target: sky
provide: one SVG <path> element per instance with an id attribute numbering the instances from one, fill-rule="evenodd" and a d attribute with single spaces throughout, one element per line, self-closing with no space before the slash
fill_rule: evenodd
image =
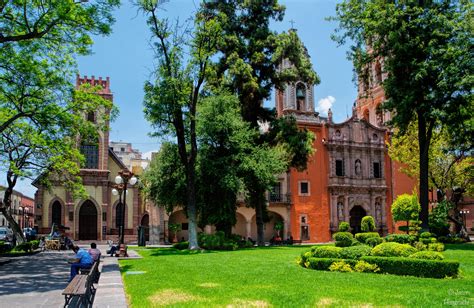
<path id="1" fill-rule="evenodd" d="M 110 77 L 110 86 L 114 96 L 114 102 L 119 109 L 120 113 L 117 119 L 111 123 L 110 141 L 119 141 L 130 142 L 134 148 L 145 154 L 159 150 L 160 140 L 148 136 L 154 130 L 144 117 L 143 108 L 143 85 L 150 77 L 150 73 L 153 66 L 153 52 L 149 44 L 150 34 L 145 18 L 129 0 L 122 0 L 122 6 L 115 13 L 116 22 L 113 26 L 113 33 L 107 37 L 94 37 L 93 54 L 78 58 L 78 68 L 80 76 Z M 327 17 L 335 15 L 335 6 L 341 0 L 288 0 L 280 2 L 286 6 L 285 19 L 281 22 L 272 24 L 273 29 L 280 32 L 289 30 L 293 25 L 308 50 L 314 68 L 322 82 L 314 88 L 315 98 L 315 110 L 326 116 L 328 107 L 332 109 L 334 122 L 343 122 L 351 112 L 352 105 L 355 100 L 357 91 L 353 79 L 353 65 L 346 57 L 348 46 L 339 47 L 330 37 L 336 27 L 336 23 L 327 21 Z M 173 20 L 177 18 L 183 21 L 190 17 L 199 5 L 199 0 L 171 0 L 163 6 L 162 15 Z M 19 183 L 16 190 L 32 197 L 35 190 L 27 180 Z M 266 106 L 274 107 L 274 100 L 266 102 Z"/>

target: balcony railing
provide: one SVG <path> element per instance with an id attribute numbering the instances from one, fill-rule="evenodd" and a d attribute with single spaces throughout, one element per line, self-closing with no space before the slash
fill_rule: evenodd
<path id="1" fill-rule="evenodd" d="M 284 203 L 291 203 L 291 195 L 289 194 L 278 194 L 270 193 L 269 196 L 269 202 Z"/>

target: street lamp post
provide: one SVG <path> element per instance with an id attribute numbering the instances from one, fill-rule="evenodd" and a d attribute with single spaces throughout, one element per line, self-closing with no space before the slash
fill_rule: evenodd
<path id="1" fill-rule="evenodd" d="M 111 192 L 115 195 L 119 195 L 119 201 L 122 205 L 121 226 L 120 225 L 121 230 L 120 235 L 120 245 L 124 247 L 125 245 L 124 241 L 125 225 L 125 215 L 126 203 L 127 189 L 127 185 L 134 186 L 137 182 L 137 178 L 133 174 L 133 173 L 125 169 L 119 172 L 119 174 L 115 178 L 115 182 L 116 184 Z M 122 192 L 123 194 L 123 204 L 122 201 Z"/>

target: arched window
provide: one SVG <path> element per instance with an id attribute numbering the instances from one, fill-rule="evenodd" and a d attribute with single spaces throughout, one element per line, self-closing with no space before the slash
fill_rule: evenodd
<path id="1" fill-rule="evenodd" d="M 99 160 L 98 158 L 99 154 L 98 145 L 91 142 L 83 142 L 81 145 L 80 150 L 82 155 L 84 155 L 85 161 L 84 169 L 98 169 L 98 164 Z"/>
<path id="2" fill-rule="evenodd" d="M 94 111 L 89 111 L 87 115 L 87 121 L 94 123 L 95 123 L 95 115 Z"/>
<path id="3" fill-rule="evenodd" d="M 121 227 L 123 223 L 123 218 L 122 220 L 123 214 L 123 203 L 118 203 L 116 207 L 116 214 L 115 218 L 116 228 L 120 228 Z"/>
<path id="4" fill-rule="evenodd" d="M 381 65 L 379 61 L 377 61 L 375 65 L 374 72 L 375 70 L 375 81 L 377 85 L 381 84 L 382 82 L 382 70 Z"/>
<path id="5" fill-rule="evenodd" d="M 305 109 L 306 92 L 306 88 L 304 84 L 300 83 L 299 83 L 296 88 L 296 109 L 302 111 L 306 110 Z"/>

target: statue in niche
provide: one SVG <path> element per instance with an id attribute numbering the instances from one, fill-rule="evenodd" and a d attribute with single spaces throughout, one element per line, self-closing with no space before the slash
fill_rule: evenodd
<path id="1" fill-rule="evenodd" d="M 339 221 L 343 221 L 344 219 L 343 209 L 344 207 L 342 203 L 343 202 L 338 202 L 337 206 L 338 216 Z"/>
<path id="2" fill-rule="evenodd" d="M 380 202 L 377 201 L 375 204 L 375 216 L 376 216 L 375 218 L 377 223 L 380 224 L 382 223 L 382 219 L 381 206 Z"/>
<path id="3" fill-rule="evenodd" d="M 360 175 L 361 173 L 361 162 L 358 158 L 355 162 L 355 173 L 356 175 Z"/>

